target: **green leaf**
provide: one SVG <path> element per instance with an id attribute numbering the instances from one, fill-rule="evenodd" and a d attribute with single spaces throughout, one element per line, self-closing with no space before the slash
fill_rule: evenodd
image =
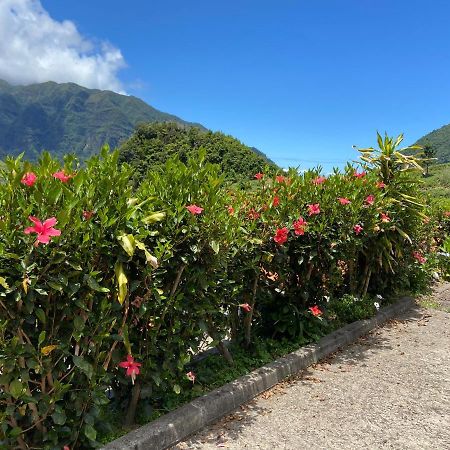
<path id="1" fill-rule="evenodd" d="M 177 395 L 180 394 L 181 390 L 181 387 L 177 384 L 176 383 L 173 387 L 173 390 Z"/>
<path id="2" fill-rule="evenodd" d="M 64 413 L 65 412 L 56 412 L 51 415 L 53 422 L 57 425 L 64 425 L 66 421 L 66 417 Z"/>
<path id="3" fill-rule="evenodd" d="M 42 308 L 36 308 L 35 310 L 35 314 L 39 321 L 45 325 L 46 321 L 46 318 L 45 313 Z"/>
<path id="4" fill-rule="evenodd" d="M 86 275 L 86 280 L 89 287 L 95 291 L 100 292 L 106 293 L 111 291 L 108 288 L 100 286 L 98 282 L 90 275 Z"/>
<path id="5" fill-rule="evenodd" d="M 46 335 L 46 331 L 42 331 L 39 335 L 38 340 L 38 346 L 40 347 L 43 342 L 45 341 Z"/>
<path id="6" fill-rule="evenodd" d="M 220 247 L 219 243 L 215 241 L 211 241 L 210 244 L 211 247 L 215 254 L 218 254 L 220 249 Z"/>
<path id="7" fill-rule="evenodd" d="M 84 427 L 84 433 L 87 438 L 93 441 L 97 440 L 96 439 L 97 432 L 96 431 L 91 424 L 86 424 Z"/>
<path id="8" fill-rule="evenodd" d="M 21 395 L 24 389 L 23 385 L 22 384 L 19 380 L 14 380 L 10 383 L 9 388 L 10 392 L 12 396 L 16 399 L 18 399 Z"/>
<path id="9" fill-rule="evenodd" d="M 91 364 L 82 357 L 74 355 L 73 354 L 72 358 L 75 365 L 76 366 L 84 373 L 85 373 L 88 378 L 91 379 L 93 374 L 93 368 Z"/>

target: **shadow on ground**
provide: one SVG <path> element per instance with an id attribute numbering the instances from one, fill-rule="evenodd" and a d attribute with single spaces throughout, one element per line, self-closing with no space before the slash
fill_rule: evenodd
<path id="1" fill-rule="evenodd" d="M 340 350 L 301 372 L 284 380 L 241 407 L 236 411 L 209 426 L 208 431 L 190 437 L 187 442 L 182 442 L 173 447 L 172 450 L 183 450 L 199 448 L 204 444 L 209 444 L 219 448 L 227 448 L 226 442 L 236 441 L 243 430 L 252 425 L 258 416 L 272 413 L 269 407 L 262 407 L 257 401 L 261 398 L 266 399 L 274 395 L 283 395 L 288 393 L 295 383 L 301 383 L 305 385 L 322 382 L 318 371 L 330 370 L 336 372 L 346 372 L 359 365 L 365 365 L 365 361 L 376 353 L 392 348 L 391 342 L 383 336 L 381 328 L 377 328 L 354 343 Z M 416 305 L 394 320 L 389 321 L 382 328 L 389 329 L 397 326 L 402 323 L 413 321 L 420 322 L 428 318 L 426 310 Z"/>

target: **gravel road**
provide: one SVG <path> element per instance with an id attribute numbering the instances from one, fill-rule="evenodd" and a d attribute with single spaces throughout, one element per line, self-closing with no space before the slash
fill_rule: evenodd
<path id="1" fill-rule="evenodd" d="M 336 354 L 287 381 L 279 384 L 243 407 L 238 411 L 176 446 L 172 450 L 200 449 L 204 450 L 222 448 L 241 450 L 246 449 L 326 450 L 335 449 L 419 449 L 450 450 L 450 283 L 436 286 L 432 299 L 440 304 L 436 309 L 425 309 L 419 306 Z"/>

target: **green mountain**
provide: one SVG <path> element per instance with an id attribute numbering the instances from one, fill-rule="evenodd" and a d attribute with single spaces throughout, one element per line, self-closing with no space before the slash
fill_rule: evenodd
<path id="1" fill-rule="evenodd" d="M 419 139 L 416 144 L 423 146 L 429 144 L 436 152 L 436 157 L 440 163 L 450 162 L 450 123 L 438 129 L 433 131 Z"/>
<path id="2" fill-rule="evenodd" d="M 253 178 L 254 174 L 263 170 L 266 165 L 277 167 L 267 157 L 255 148 L 246 146 L 237 139 L 219 132 L 203 131 L 195 127 L 186 127 L 176 123 L 151 123 L 138 126 L 134 134 L 120 146 L 120 159 L 129 163 L 136 168 L 138 176 L 143 177 L 150 167 L 154 168 L 164 163 L 170 156 L 177 155 L 183 161 L 190 156 L 194 156 L 202 149 L 206 150 L 206 160 L 212 163 L 219 164 L 230 181 L 238 181 Z"/>
<path id="3" fill-rule="evenodd" d="M 73 83 L 58 84 L 54 82 L 49 82 L 25 86 L 13 86 L 0 79 L 0 160 L 8 154 L 13 156 L 25 151 L 26 158 L 33 159 L 44 149 L 58 156 L 68 153 L 76 153 L 82 160 L 95 153 L 106 143 L 114 148 L 131 135 L 138 124 L 152 122 L 175 122 L 183 126 L 196 126 L 204 130 L 206 129 L 200 125 L 187 122 L 175 116 L 157 110 L 136 97 L 122 95 L 108 91 L 84 88 Z"/>

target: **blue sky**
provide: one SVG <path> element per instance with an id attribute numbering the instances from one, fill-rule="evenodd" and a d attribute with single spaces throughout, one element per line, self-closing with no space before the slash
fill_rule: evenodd
<path id="1" fill-rule="evenodd" d="M 126 92 L 137 96 L 157 108 L 237 137 L 245 143 L 258 148 L 281 165 L 311 166 L 321 162 L 327 172 L 331 166 L 357 156 L 351 145 L 366 146 L 375 145 L 375 130 L 392 134 L 404 132 L 407 143 L 412 143 L 423 134 L 450 122 L 450 2 L 441 0 L 426 1 L 418 0 L 308 0 L 261 1 L 246 0 L 210 1 L 80 0 L 76 1 L 40 0 L 43 7 L 55 21 L 71 20 L 81 35 L 94 42 L 108 41 L 121 52 L 128 66 L 116 73 Z"/>

